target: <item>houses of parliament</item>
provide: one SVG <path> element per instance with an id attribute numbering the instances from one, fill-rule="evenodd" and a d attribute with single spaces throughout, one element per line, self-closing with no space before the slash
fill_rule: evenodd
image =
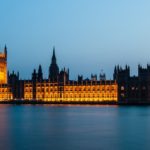
<path id="1" fill-rule="evenodd" d="M 114 67 L 113 80 L 107 80 L 105 74 L 100 74 L 98 79 L 96 75 L 91 75 L 91 79 L 84 79 L 82 75 L 78 76 L 78 80 L 71 80 L 69 77 L 69 69 L 62 68 L 60 71 L 57 61 L 55 53 L 55 48 L 53 48 L 50 66 L 49 67 L 49 74 L 46 80 L 43 77 L 42 65 L 39 65 L 38 70 L 34 69 L 30 80 L 21 80 L 18 73 L 13 72 L 9 73 L 7 70 L 7 48 L 5 45 L 4 50 L 5 51 L 0 53 L 0 101 L 10 101 L 21 100 L 34 101 L 32 100 L 39 101 L 57 103 L 100 103 L 104 102 L 127 103 L 150 103 L 150 64 L 144 69 L 140 64 L 138 67 L 138 76 L 130 76 L 130 67 L 126 65 L 123 69 L 120 65 Z"/>

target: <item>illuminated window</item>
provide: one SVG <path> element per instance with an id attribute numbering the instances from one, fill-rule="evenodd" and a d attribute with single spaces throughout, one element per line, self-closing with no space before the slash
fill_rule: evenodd
<path id="1" fill-rule="evenodd" d="M 135 87 L 130 88 L 133 90 L 135 90 Z"/>
<path id="2" fill-rule="evenodd" d="M 123 91 L 124 90 L 124 86 L 121 86 L 121 90 Z"/>

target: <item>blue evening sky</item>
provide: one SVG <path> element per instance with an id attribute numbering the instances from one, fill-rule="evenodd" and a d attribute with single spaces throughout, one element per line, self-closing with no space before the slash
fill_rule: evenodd
<path id="1" fill-rule="evenodd" d="M 137 66 L 139 63 L 145 65 L 150 62 L 150 0 L 0 0 L 0 48 L 1 52 L 6 42 L 8 49 L 8 67 L 10 71 L 14 70 L 19 71 L 22 78 L 30 79 L 33 68 L 37 68 L 40 63 L 43 67 L 44 77 L 47 77 L 48 73 L 48 68 L 50 63 L 53 45 L 56 49 L 57 61 L 60 68 L 69 66 L 71 79 L 75 79 L 78 74 L 82 74 L 86 77 L 89 77 L 91 73 L 98 74 L 103 69 L 106 74 L 108 79 L 112 77 L 114 66 L 116 64 L 120 64 L 123 66 L 128 63 L 131 66 L 132 74 L 137 74 Z"/>

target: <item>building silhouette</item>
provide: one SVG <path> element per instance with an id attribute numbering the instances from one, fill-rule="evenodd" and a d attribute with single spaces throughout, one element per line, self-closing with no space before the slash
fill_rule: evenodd
<path id="1" fill-rule="evenodd" d="M 53 52 L 51 61 L 49 69 L 49 75 L 48 79 L 43 79 L 42 67 L 40 65 L 37 73 L 36 69 L 35 68 L 32 74 L 32 78 L 33 79 L 24 81 L 24 95 L 23 99 L 28 100 L 39 100 L 55 102 L 92 102 L 113 101 L 117 101 L 117 83 L 114 81 L 107 80 L 105 79 L 105 75 L 101 76 L 102 79 L 97 80 L 97 75 L 91 75 L 91 79 L 83 79 L 83 76 L 78 76 L 78 80 L 77 81 L 69 79 L 69 69 L 64 68 L 59 71 L 59 68 L 57 64 L 55 52 L 55 48 L 53 48 Z"/>
<path id="2" fill-rule="evenodd" d="M 8 100 L 13 98 L 10 86 L 9 87 L 8 82 L 7 78 L 8 80 L 7 73 L 7 49 L 6 45 L 5 45 L 3 53 L 1 51 L 0 56 L 0 100 L 5 100 L 9 99 Z"/>
<path id="3" fill-rule="evenodd" d="M 146 65 L 148 66 L 145 68 L 144 68 L 140 65 L 138 65 L 138 75 L 136 76 L 131 76 L 130 73 L 130 67 L 126 65 L 125 68 L 123 68 L 119 66 L 115 66 L 114 73 L 114 80 L 116 80 L 118 85 L 118 100 L 119 102 L 134 103 L 149 103 L 150 101 L 150 65 Z"/>
<path id="4" fill-rule="evenodd" d="M 7 82 L 7 48 L 5 44 L 4 51 L 3 53 L 0 53 L 0 84 L 6 84 Z"/>
<path id="5" fill-rule="evenodd" d="M 98 79 L 97 80 L 97 75 L 92 75 L 91 73 L 91 79 L 84 79 L 82 75 L 78 76 L 78 80 L 70 80 L 69 77 L 69 69 L 64 68 L 59 70 L 55 53 L 55 48 L 53 48 L 53 52 L 50 65 L 49 68 L 49 75 L 47 79 L 44 79 L 43 76 L 42 66 L 40 64 L 38 68 L 39 69 L 34 69 L 30 80 L 21 80 L 19 74 L 14 72 L 6 74 L 8 79 L 8 82 L 3 82 L 5 83 L 1 84 L 0 90 L 2 90 L 0 93 L 0 100 L 36 100 L 54 102 L 68 102 L 68 103 L 72 102 L 76 103 L 77 102 L 101 102 L 106 101 L 113 102 L 117 102 L 118 98 L 117 88 L 117 84 L 116 81 L 112 80 L 106 80 L 105 75 L 106 74 L 100 74 L 100 78 Z M 7 65 L 7 60 L 5 62 Z M 0 65 L 4 63 L 3 62 L 0 64 Z M 7 73 L 7 69 L 6 67 L 6 71 Z"/>
<path id="6" fill-rule="evenodd" d="M 107 80 L 105 74 L 101 70 L 99 77 L 95 74 L 91 74 L 91 79 L 86 78 L 84 79 L 83 75 L 78 75 L 78 80 L 71 80 L 69 77 L 69 69 L 63 68 L 64 69 L 59 69 L 57 62 L 55 51 L 55 48 L 53 48 L 51 60 L 49 68 L 49 74 L 47 79 L 43 78 L 43 73 L 41 64 L 37 69 L 33 69 L 33 72 L 31 76 L 31 79 L 27 80 L 20 80 L 19 72 L 15 73 L 14 71 L 11 73 L 7 72 L 7 49 L 6 45 L 4 48 L 4 52 L 0 54 L 0 101 L 18 100 L 33 100 L 51 102 L 57 103 L 61 102 L 72 103 L 99 103 L 103 102 L 134 103 L 150 103 L 150 64 L 145 68 L 138 64 L 138 76 L 130 76 L 130 68 L 127 64 L 123 69 L 120 65 L 115 66 L 113 76 L 113 80 Z"/>
<path id="7" fill-rule="evenodd" d="M 52 82 L 58 82 L 59 78 L 59 68 L 56 61 L 55 50 L 55 46 L 53 49 L 53 53 L 50 66 L 49 69 L 49 80 Z"/>

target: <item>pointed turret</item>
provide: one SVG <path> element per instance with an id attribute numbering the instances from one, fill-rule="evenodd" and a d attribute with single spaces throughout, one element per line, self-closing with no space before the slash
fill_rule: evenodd
<path id="1" fill-rule="evenodd" d="M 116 80 L 117 70 L 117 66 L 115 65 L 113 76 L 113 79 Z"/>
<path id="2" fill-rule="evenodd" d="M 42 81 L 43 80 L 43 76 L 42 69 L 41 65 L 39 65 L 38 72 L 38 81 Z"/>
<path id="3" fill-rule="evenodd" d="M 35 70 L 34 68 L 32 75 L 32 81 L 35 82 L 36 82 L 37 78 L 36 68 Z"/>
<path id="4" fill-rule="evenodd" d="M 38 73 L 42 73 L 42 69 L 41 65 L 39 65 L 38 72 Z"/>
<path id="5" fill-rule="evenodd" d="M 5 44 L 4 51 L 5 57 L 7 60 L 7 46 Z"/>
<path id="6" fill-rule="evenodd" d="M 53 51 L 52 60 L 52 64 L 56 64 L 56 60 L 55 51 L 55 47 L 53 47 Z"/>
<path id="7" fill-rule="evenodd" d="M 53 52 L 52 57 L 51 64 L 49 68 L 49 78 L 51 82 L 57 82 L 58 80 L 59 72 L 59 68 L 56 61 L 55 51 L 55 47 L 53 47 Z"/>

